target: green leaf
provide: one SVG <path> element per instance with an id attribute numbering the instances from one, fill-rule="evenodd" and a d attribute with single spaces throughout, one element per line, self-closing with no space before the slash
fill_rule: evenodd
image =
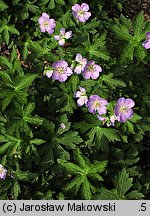
<path id="1" fill-rule="evenodd" d="M 140 200 L 144 198 L 145 196 L 141 193 L 136 190 L 132 191 L 126 195 L 126 198 L 129 200 Z"/>
<path id="2" fill-rule="evenodd" d="M 26 43 L 28 42 L 24 43 L 22 53 L 24 61 L 27 57 L 28 55 L 28 43 Z"/>
<path id="3" fill-rule="evenodd" d="M 21 192 L 21 189 L 18 181 L 15 181 L 14 185 L 13 186 L 12 193 L 14 197 L 14 199 L 18 199 L 17 198 Z"/>
<path id="4" fill-rule="evenodd" d="M 144 14 L 142 10 L 136 17 L 133 23 L 134 34 L 139 40 L 140 38 L 140 36 L 143 28 L 144 18 Z"/>
<path id="5" fill-rule="evenodd" d="M 116 190 L 109 190 L 105 188 L 101 188 L 101 193 L 94 196 L 94 199 L 99 200 L 119 200 L 119 197 Z"/>
<path id="6" fill-rule="evenodd" d="M 108 140 L 109 142 L 120 141 L 120 139 L 118 131 L 116 129 L 106 128 L 101 128 L 101 130 L 103 134 Z"/>
<path id="7" fill-rule="evenodd" d="M 122 50 L 120 56 L 120 64 L 126 63 L 130 63 L 133 59 L 133 54 L 135 46 L 132 44 L 130 43 L 126 45 Z"/>
<path id="8" fill-rule="evenodd" d="M 12 65 L 8 60 L 6 57 L 2 56 L 0 56 L 0 63 L 1 65 L 5 65 L 10 69 L 12 70 Z"/>
<path id="9" fill-rule="evenodd" d="M 31 144 L 38 145 L 40 145 L 46 142 L 45 140 L 34 138 L 36 139 L 31 140 Z"/>
<path id="10" fill-rule="evenodd" d="M 71 76 L 71 77 L 69 81 L 71 84 L 71 86 L 73 93 L 76 91 L 79 85 L 79 76 L 78 75 L 75 75 Z M 67 86 L 69 84 L 68 82 Z"/>
<path id="11" fill-rule="evenodd" d="M 121 25 L 116 26 L 118 25 L 113 25 L 112 28 L 113 33 L 117 36 L 116 37 L 120 38 L 118 39 L 129 41 L 129 42 L 133 40 L 133 36 L 129 34 L 128 30 L 126 26 L 119 24 Z"/>
<path id="12" fill-rule="evenodd" d="M 0 154 L 6 153 L 4 152 L 7 151 L 7 150 L 11 145 L 10 141 L 9 143 L 8 141 L 7 143 L 0 145 Z"/>
<path id="13" fill-rule="evenodd" d="M 0 71 L 0 77 L 6 86 L 11 87 L 9 88 L 14 88 L 14 85 L 10 77 L 7 73 L 6 71 Z"/>
<path id="14" fill-rule="evenodd" d="M 35 107 L 35 104 L 34 103 L 30 103 L 24 108 L 23 115 L 23 116 L 28 117 L 26 116 L 30 116 L 30 114 L 34 111 Z"/>
<path id="15" fill-rule="evenodd" d="M 76 174 L 81 174 L 79 175 L 83 174 L 83 169 L 77 165 L 75 164 L 62 159 L 59 159 L 57 160 L 60 165 L 61 166 L 65 168 L 68 172 L 75 175 Z"/>
<path id="16" fill-rule="evenodd" d="M 130 119 L 131 122 L 136 123 L 140 120 L 142 119 L 142 117 L 135 113 L 134 112 L 132 119 Z"/>
<path id="17" fill-rule="evenodd" d="M 22 181 L 29 181 L 34 179 L 39 176 L 38 175 L 38 174 L 27 171 L 25 171 L 17 170 L 16 173 L 17 178 Z"/>
<path id="18" fill-rule="evenodd" d="M 76 189 L 75 195 L 76 194 L 77 194 L 80 188 L 82 183 L 83 183 L 84 179 L 84 176 L 77 176 L 67 184 L 65 185 L 64 189 L 67 191 L 75 187 Z"/>
<path id="19" fill-rule="evenodd" d="M 0 11 L 3 11 L 8 8 L 8 5 L 2 0 L 0 2 Z"/>
<path id="20" fill-rule="evenodd" d="M 37 42 L 30 41 L 29 43 L 29 47 L 32 49 L 30 50 L 41 55 L 44 55 L 48 53 L 49 49 L 48 48 L 44 48 Z"/>
<path id="21" fill-rule="evenodd" d="M 104 180 L 98 173 L 89 173 L 88 176 L 93 179 L 101 181 L 105 181 Z"/>
<path id="22" fill-rule="evenodd" d="M 120 138 L 117 130 L 109 128 L 103 128 L 96 126 L 97 127 L 93 127 L 88 134 L 89 138 L 87 142 L 86 140 L 86 144 L 88 145 L 92 145 L 95 141 L 97 145 L 100 146 L 101 146 L 102 142 L 101 144 L 101 140 L 103 136 L 106 137 L 109 142 L 120 141 Z"/>
<path id="23" fill-rule="evenodd" d="M 10 37 L 9 32 L 7 26 L 6 26 L 3 32 L 3 36 L 6 43 L 8 46 Z"/>
<path id="24" fill-rule="evenodd" d="M 87 200 L 91 200 L 92 199 L 91 186 L 91 185 L 88 179 L 86 178 L 85 178 L 82 185 L 82 193 L 83 199 Z"/>
<path id="25" fill-rule="evenodd" d="M 50 0 L 50 2 L 48 6 L 50 9 L 54 9 L 55 7 L 55 0 Z"/>
<path id="26" fill-rule="evenodd" d="M 14 96 L 14 91 L 9 91 L 8 95 L 3 99 L 2 104 L 2 111 L 4 111 L 10 103 L 12 99 Z"/>
<path id="27" fill-rule="evenodd" d="M 126 87 L 126 83 L 124 81 L 114 78 L 113 79 L 113 74 L 111 73 L 107 75 L 102 75 L 101 78 L 110 88 L 115 89 L 117 89 L 115 88 L 119 86 L 122 87 Z"/>
<path id="28" fill-rule="evenodd" d="M 31 116 L 33 117 L 29 117 L 25 119 L 28 123 L 30 123 L 34 125 L 42 125 L 43 123 L 43 119 L 41 117 L 37 116 Z"/>
<path id="29" fill-rule="evenodd" d="M 126 18 L 126 17 L 121 14 L 120 19 L 123 25 L 127 27 L 128 31 L 131 29 L 132 24 L 131 20 Z"/>
<path id="30" fill-rule="evenodd" d="M 129 133 L 130 131 L 133 135 L 134 133 L 135 135 L 134 126 L 130 121 L 127 121 L 128 122 L 125 122 L 126 127 L 127 126 Z"/>
<path id="31" fill-rule="evenodd" d="M 57 142 L 66 146 L 69 148 L 75 149 L 77 144 L 79 144 L 83 141 L 78 134 L 79 133 L 74 131 L 69 131 L 71 132 L 68 132 L 62 135 L 61 137 L 57 138 L 56 137 Z"/>
<path id="32" fill-rule="evenodd" d="M 86 163 L 84 159 L 83 160 L 83 156 L 79 148 L 78 147 L 75 151 L 74 149 L 74 157 L 75 161 L 79 164 L 78 165 L 84 169 L 86 167 Z"/>
<path id="33" fill-rule="evenodd" d="M 71 26 L 75 26 L 75 23 L 73 22 L 71 17 L 72 17 L 69 9 L 62 17 L 62 23 L 65 28 L 67 28 Z"/>
<path id="34" fill-rule="evenodd" d="M 139 44 L 135 49 L 135 55 L 139 60 L 143 61 L 144 59 L 147 55 L 147 53 L 145 49 L 142 45 L 143 44 Z"/>
<path id="35" fill-rule="evenodd" d="M 129 178 L 129 174 L 124 167 L 123 170 L 116 176 L 114 180 L 114 184 L 117 189 L 117 193 L 118 193 L 120 199 L 124 198 L 125 195 L 127 191 L 131 188 L 133 184 L 132 185 L 133 179 L 131 178 Z"/>
<path id="36" fill-rule="evenodd" d="M 99 161 L 101 162 L 97 162 L 90 167 L 88 171 L 88 174 L 95 173 L 102 173 L 105 169 L 107 165 L 107 161 Z"/>
<path id="37" fill-rule="evenodd" d="M 36 74 L 32 74 L 34 75 L 26 76 L 22 77 L 21 80 L 15 88 L 16 91 L 19 91 L 23 89 L 28 88 L 37 76 Z"/>
<path id="38" fill-rule="evenodd" d="M 90 53 L 91 59 L 93 55 L 94 56 L 100 57 L 105 60 L 108 60 L 109 58 L 109 56 L 106 50 L 104 50 L 105 48 L 104 46 L 106 42 L 106 33 L 103 33 L 97 40 L 96 38 L 96 42 L 93 44 L 89 46 L 91 47 L 86 47 L 87 51 Z"/>
<path id="39" fill-rule="evenodd" d="M 27 4 L 27 7 L 29 10 L 30 11 L 33 13 L 38 13 L 39 11 L 39 7 L 35 5 L 33 5 Z"/>
<path id="40" fill-rule="evenodd" d="M 15 34 L 20 35 L 19 31 L 14 27 L 12 26 L 7 26 L 8 30 L 12 33 Z"/>

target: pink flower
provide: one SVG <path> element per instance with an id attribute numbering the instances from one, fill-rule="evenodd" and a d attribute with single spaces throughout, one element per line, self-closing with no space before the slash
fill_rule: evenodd
<path id="1" fill-rule="evenodd" d="M 150 32 L 147 32 L 146 37 L 146 42 L 145 40 L 142 44 L 145 49 L 149 49 L 150 47 Z"/>
<path id="2" fill-rule="evenodd" d="M 40 25 L 41 32 L 46 32 L 46 30 L 49 34 L 53 34 L 55 26 L 56 26 L 55 20 L 53 19 L 49 19 L 49 15 L 46 13 L 42 13 L 42 15 L 38 20 L 38 22 Z"/>
<path id="3" fill-rule="evenodd" d="M 89 8 L 89 5 L 85 3 L 82 3 L 81 6 L 78 4 L 74 4 L 76 5 L 72 6 L 72 13 L 75 18 L 80 22 L 84 22 L 89 19 L 89 17 L 92 15 L 90 14 L 92 13 L 88 12 Z"/>
<path id="4" fill-rule="evenodd" d="M 62 123 L 58 126 L 62 129 L 65 129 L 66 127 L 64 123 Z"/>
<path id="5" fill-rule="evenodd" d="M 125 122 L 128 120 L 126 119 L 131 119 L 133 114 L 132 106 L 133 108 L 135 104 L 135 103 L 132 99 L 128 98 L 126 99 L 122 97 L 123 98 L 119 98 L 116 103 L 116 105 L 114 111 L 115 115 L 117 116 L 117 120 L 120 122 Z"/>
<path id="6" fill-rule="evenodd" d="M 102 120 L 103 126 L 105 123 L 108 119 L 109 118 L 98 115 L 98 118 L 101 122 Z"/>
<path id="7" fill-rule="evenodd" d="M 72 73 L 73 73 L 70 67 L 68 67 L 68 63 L 66 61 L 62 60 L 59 61 L 54 63 L 53 62 L 52 66 L 54 70 L 53 69 L 52 78 L 55 80 L 57 80 L 61 82 L 65 82 L 67 79 L 69 75 L 70 77 Z"/>
<path id="8" fill-rule="evenodd" d="M 53 70 L 47 70 L 46 74 L 45 74 L 48 78 L 52 78 L 51 77 L 53 73 Z"/>
<path id="9" fill-rule="evenodd" d="M 91 79 L 89 78 L 96 79 L 99 77 L 99 73 L 103 71 L 102 70 L 101 66 L 100 66 L 94 63 L 96 62 L 92 60 L 88 62 L 85 67 L 83 73 L 83 77 L 86 79 Z"/>
<path id="10" fill-rule="evenodd" d="M 86 97 L 86 92 L 85 88 L 79 86 L 80 91 L 75 92 L 74 95 L 75 98 L 78 98 L 77 102 L 78 106 L 83 106 L 84 104 L 87 105 L 88 99 L 87 95 Z"/>
<path id="11" fill-rule="evenodd" d="M 76 54 L 76 56 L 75 60 L 77 63 L 77 64 L 74 70 L 74 73 L 78 74 L 82 74 L 80 73 L 83 72 L 85 67 L 87 63 L 87 59 L 82 57 L 82 55 L 80 54 Z"/>
<path id="12" fill-rule="evenodd" d="M 58 40 L 59 45 L 63 46 L 65 44 L 65 40 L 70 38 L 72 35 L 72 31 L 69 31 L 65 33 L 65 29 L 63 28 L 61 28 L 60 31 L 60 35 L 55 35 L 54 38 L 56 40 Z"/>
<path id="13" fill-rule="evenodd" d="M 7 171 L 0 163 L 0 179 L 1 179 L 5 180 Z"/>
<path id="14" fill-rule="evenodd" d="M 99 114 L 100 115 L 105 114 L 106 112 L 106 106 L 108 103 L 105 99 L 101 98 L 97 95 L 91 95 L 88 101 L 87 105 L 89 112 L 95 114 L 97 110 Z"/>

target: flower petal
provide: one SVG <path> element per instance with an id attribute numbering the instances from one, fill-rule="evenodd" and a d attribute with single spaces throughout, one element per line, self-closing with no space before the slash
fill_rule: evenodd
<path id="1" fill-rule="evenodd" d="M 65 73 L 65 75 L 66 73 L 68 77 L 69 76 L 73 74 L 73 73 L 70 67 L 67 67 Z"/>
<path id="2" fill-rule="evenodd" d="M 78 62 L 80 62 L 82 59 L 82 55 L 78 53 L 77 52 L 75 60 Z"/>
<path id="3" fill-rule="evenodd" d="M 93 79 L 97 79 L 99 76 L 99 72 L 91 72 L 91 78 Z"/>
<path id="4" fill-rule="evenodd" d="M 82 71 L 81 65 L 77 66 L 76 66 L 74 70 L 74 73 L 79 74 L 81 74 L 81 69 Z"/>
<path id="5" fill-rule="evenodd" d="M 75 99 L 76 98 L 80 98 L 80 97 L 82 93 L 81 91 L 76 91 L 74 94 Z"/>
<path id="6" fill-rule="evenodd" d="M 42 16 L 38 19 L 38 23 L 41 24 L 45 21 L 44 20 Z"/>
<path id="7" fill-rule="evenodd" d="M 56 40 L 60 40 L 60 35 L 55 35 L 54 38 Z"/>
<path id="8" fill-rule="evenodd" d="M 76 5 L 72 6 L 72 10 L 76 12 L 80 10 L 81 6 L 78 4 L 74 4 Z"/>
<path id="9" fill-rule="evenodd" d="M 72 31 L 69 31 L 65 33 L 65 38 L 68 39 L 72 36 Z"/>
<path id="10" fill-rule="evenodd" d="M 65 39 L 60 39 L 58 43 L 59 43 L 59 45 L 63 46 L 65 43 Z"/>
<path id="11" fill-rule="evenodd" d="M 46 26 L 46 30 L 49 34 L 53 34 L 54 30 L 53 28 L 47 27 Z"/>
<path id="12" fill-rule="evenodd" d="M 123 122 L 123 123 L 127 121 L 127 119 L 124 113 L 121 113 L 119 117 L 120 117 L 118 121 Z"/>
<path id="13" fill-rule="evenodd" d="M 81 9 L 84 11 L 88 11 L 89 9 L 89 5 L 85 3 L 82 3 L 81 5 Z"/>
<path id="14" fill-rule="evenodd" d="M 134 107 L 135 105 L 135 103 L 132 99 L 128 98 L 125 100 L 125 105 L 126 105 L 130 108 Z"/>
<path id="15" fill-rule="evenodd" d="M 147 39 L 150 39 L 150 32 L 147 32 L 146 35 Z"/>
<path id="16" fill-rule="evenodd" d="M 50 19 L 49 22 L 49 24 L 51 28 L 55 28 L 56 27 L 56 23 L 54 19 Z"/>
<path id="17" fill-rule="evenodd" d="M 60 29 L 60 34 L 63 35 L 65 34 L 65 29 L 63 28 Z"/>
<path id="18" fill-rule="evenodd" d="M 84 15 L 84 17 L 87 21 L 91 15 L 91 13 L 90 12 L 86 12 Z"/>
<path id="19" fill-rule="evenodd" d="M 40 25 L 41 32 L 45 32 L 46 30 L 46 28 L 44 26 Z"/>
<path id="20" fill-rule="evenodd" d="M 128 111 L 124 113 L 124 114 L 127 119 L 131 119 L 133 115 L 133 111 L 134 110 L 130 109 Z"/>
<path id="21" fill-rule="evenodd" d="M 42 17 L 45 19 L 49 19 L 49 15 L 48 14 L 44 12 L 43 14 L 42 12 Z"/>
<path id="22" fill-rule="evenodd" d="M 84 104 L 84 97 L 80 97 L 77 101 L 78 106 L 83 106 Z"/>

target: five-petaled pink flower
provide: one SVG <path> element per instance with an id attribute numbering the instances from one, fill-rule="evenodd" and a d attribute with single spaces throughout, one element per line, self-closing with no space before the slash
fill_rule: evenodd
<path id="1" fill-rule="evenodd" d="M 40 25 L 41 32 L 46 32 L 46 30 L 49 34 L 53 34 L 56 24 L 54 19 L 49 19 L 49 15 L 46 13 L 42 13 L 42 15 L 38 20 L 38 22 Z"/>
<path id="2" fill-rule="evenodd" d="M 115 115 L 117 116 L 117 120 L 120 122 L 125 122 L 128 120 L 126 119 L 131 119 L 133 114 L 133 110 L 132 107 L 134 107 L 135 103 L 132 99 L 128 98 L 126 99 L 122 97 L 123 98 L 119 98 L 116 103 L 116 105 L 114 111 Z"/>
<path id="3" fill-rule="evenodd" d="M 81 6 L 78 4 L 74 4 L 76 5 L 72 6 L 72 13 L 75 18 L 80 22 L 84 22 L 89 19 L 89 17 L 92 15 L 90 14 L 92 13 L 88 12 L 89 8 L 89 5 L 85 3 L 82 3 Z"/>
<path id="4" fill-rule="evenodd" d="M 84 104 L 87 105 L 88 99 L 87 95 L 86 97 L 86 92 L 85 88 L 79 86 L 80 91 L 75 92 L 74 95 L 75 98 L 78 98 L 77 102 L 78 106 L 83 106 Z"/>
<path id="5" fill-rule="evenodd" d="M 52 66 L 54 70 L 53 69 L 52 78 L 55 80 L 57 80 L 61 82 L 65 82 L 67 80 L 68 76 L 71 76 L 73 72 L 72 71 L 70 67 L 68 67 L 68 63 L 66 61 L 62 60 L 59 61 L 54 63 L 53 62 Z"/>
<path id="6" fill-rule="evenodd" d="M 72 31 L 65 32 L 65 30 L 66 29 L 62 28 L 60 30 L 60 35 L 55 35 L 54 38 L 56 40 L 58 40 L 59 45 L 63 46 L 65 44 L 65 40 L 71 38 L 72 34 Z"/>
<path id="7" fill-rule="evenodd" d="M 94 63 L 96 62 L 92 60 L 88 62 L 85 67 L 83 73 L 83 77 L 86 79 L 91 79 L 89 78 L 96 79 L 99 77 L 99 73 L 103 71 L 102 70 L 101 66 L 100 66 Z"/>
<path id="8" fill-rule="evenodd" d="M 0 179 L 1 179 L 5 180 L 7 171 L 0 163 Z"/>
<path id="9" fill-rule="evenodd" d="M 91 95 L 87 103 L 88 111 L 91 113 L 95 114 L 96 112 L 97 111 L 98 111 L 99 115 L 105 114 L 106 112 L 106 106 L 108 103 L 105 99 L 101 98 L 97 95 Z"/>
<path id="10" fill-rule="evenodd" d="M 147 32 L 146 37 L 146 42 L 145 40 L 142 44 L 145 49 L 149 49 L 150 47 L 150 32 Z"/>

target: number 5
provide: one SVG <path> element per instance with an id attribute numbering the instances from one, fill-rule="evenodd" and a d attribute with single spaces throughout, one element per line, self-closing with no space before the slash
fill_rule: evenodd
<path id="1" fill-rule="evenodd" d="M 146 203 L 142 203 L 141 206 L 141 211 L 146 211 Z"/>

